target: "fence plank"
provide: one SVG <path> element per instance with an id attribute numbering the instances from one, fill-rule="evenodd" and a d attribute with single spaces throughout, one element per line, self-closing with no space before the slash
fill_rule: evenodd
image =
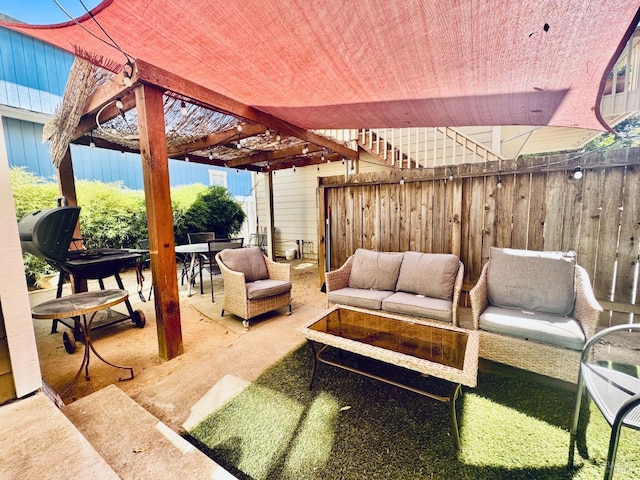
<path id="1" fill-rule="evenodd" d="M 544 221 L 544 233 L 543 250 L 556 251 L 562 250 L 562 241 L 565 206 L 565 186 L 567 181 L 566 172 L 550 172 L 547 177 L 546 189 L 545 194 L 544 201 L 546 205 Z"/>
<path id="2" fill-rule="evenodd" d="M 433 194 L 432 195 L 432 216 L 433 222 L 431 230 L 431 239 L 429 252 L 437 253 L 441 253 L 445 252 L 447 241 L 451 239 L 452 215 L 453 217 L 452 206 L 452 201 L 447 187 L 447 183 L 443 180 L 437 180 L 432 183 Z"/>
<path id="3" fill-rule="evenodd" d="M 422 251 L 422 207 L 422 182 L 412 182 L 404 186 L 408 194 L 409 208 L 409 223 L 410 227 L 409 242 L 409 249 L 413 251 Z"/>
<path id="4" fill-rule="evenodd" d="M 391 251 L 391 233 L 390 228 L 392 215 L 391 210 L 391 206 L 392 196 L 390 184 L 381 184 L 379 187 L 379 237 L 380 235 L 379 241 L 380 251 Z"/>
<path id="5" fill-rule="evenodd" d="M 618 236 L 620 221 L 624 175 L 624 167 L 615 167 L 608 170 L 603 177 L 603 192 L 607 192 L 602 197 L 602 201 L 597 250 L 597 257 L 594 275 L 594 292 L 597 298 L 610 298 L 617 254 Z"/>
<path id="6" fill-rule="evenodd" d="M 633 282 L 635 271 L 640 260 L 640 201 L 640 166 L 627 166 L 625 174 L 624 189 L 622 199 L 622 209 L 619 246 L 618 251 L 618 271 L 615 295 L 615 301 L 620 302 L 630 303 L 634 293 L 638 296 L 638 291 L 633 291 Z"/>
<path id="7" fill-rule="evenodd" d="M 578 251 L 578 244 L 580 236 L 580 227 L 582 212 L 582 194 L 583 184 L 581 180 L 570 179 L 567 174 L 565 186 L 563 224 L 562 231 L 562 251 Z"/>
<path id="8" fill-rule="evenodd" d="M 496 206 L 497 212 L 494 237 L 496 247 L 505 248 L 512 246 L 512 221 L 514 200 L 515 184 L 515 175 L 502 175 L 502 188 L 499 189 L 496 196 Z M 480 272 L 477 272 L 478 277 Z"/>
<path id="9" fill-rule="evenodd" d="M 437 217 L 434 215 L 433 194 L 435 181 L 424 181 L 422 185 L 421 216 L 422 220 L 421 231 L 422 240 L 421 251 L 428 253 L 433 251 L 433 231 L 436 224 L 444 219 L 444 214 Z"/>
<path id="10" fill-rule="evenodd" d="M 376 207 L 375 203 L 376 199 L 375 186 L 371 185 L 361 187 L 362 203 L 362 247 L 368 249 L 373 250 L 377 250 L 376 219 Z"/>
<path id="11" fill-rule="evenodd" d="M 497 196 L 498 192 L 497 181 L 497 176 L 486 177 L 485 185 L 484 214 L 483 240 L 482 242 L 481 263 L 484 264 L 489 259 L 490 247 L 495 245 L 496 241 L 497 217 Z"/>
<path id="12" fill-rule="evenodd" d="M 585 170 L 582 180 L 583 184 L 582 191 L 582 209 L 577 253 L 578 257 L 578 263 L 586 269 L 593 284 L 596 268 L 596 252 L 598 244 L 598 240 L 601 212 L 601 198 L 602 176 L 604 172 L 601 170 Z"/>
<path id="13" fill-rule="evenodd" d="M 543 200 L 545 196 L 546 186 L 546 173 L 532 173 L 531 178 L 529 201 L 529 218 L 527 230 L 527 249 L 532 250 L 544 250 L 544 221 L 546 210 Z"/>
<path id="14" fill-rule="evenodd" d="M 400 203 L 399 206 L 400 223 L 399 238 L 399 251 L 406 251 L 410 249 L 410 243 L 409 239 L 410 231 L 409 212 L 410 204 L 409 195 L 407 187 L 407 183 L 400 185 L 399 196 Z"/>
<path id="15" fill-rule="evenodd" d="M 527 249 L 527 236 L 529 208 L 530 173 L 516 174 L 515 184 L 513 214 L 512 219 L 513 225 L 511 248 L 522 249 Z"/>
<path id="16" fill-rule="evenodd" d="M 403 187 L 397 183 L 389 184 L 390 200 L 390 215 L 391 215 L 389 227 L 390 236 L 389 239 L 389 251 L 400 251 L 401 212 L 401 198 Z"/>
<path id="17" fill-rule="evenodd" d="M 471 192 L 470 198 L 469 211 L 475 213 L 468 219 L 469 227 L 468 243 L 469 248 L 467 252 L 467 263 L 471 271 L 480 271 L 482 266 L 482 252 L 484 212 L 484 178 L 480 177 L 470 179 L 469 185 Z"/>

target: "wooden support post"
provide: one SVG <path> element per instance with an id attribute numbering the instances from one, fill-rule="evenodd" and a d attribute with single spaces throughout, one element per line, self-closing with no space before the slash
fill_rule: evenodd
<path id="1" fill-rule="evenodd" d="M 265 178 L 266 211 L 267 221 L 266 231 L 267 237 L 267 255 L 270 259 L 275 260 L 275 249 L 274 240 L 275 232 L 273 210 L 273 172 L 270 170 L 264 174 Z"/>
<path id="2" fill-rule="evenodd" d="M 59 194 L 67 199 L 67 205 L 72 206 L 78 206 L 72 160 L 71 152 L 68 146 L 66 152 L 56 172 L 59 190 Z M 88 292 L 87 280 L 84 278 L 75 278 L 75 275 L 71 284 L 73 293 Z M 79 219 L 74 231 L 73 238 L 82 238 L 80 223 Z M 82 242 L 78 243 L 72 242 L 70 246 L 71 251 L 82 248 Z"/>
<path id="3" fill-rule="evenodd" d="M 135 91 L 140 137 L 140 144 L 149 236 L 150 261 L 153 283 L 158 337 L 159 354 L 162 359 L 169 360 L 183 353 L 183 348 L 177 275 L 170 190 L 168 162 L 163 103 L 163 91 L 159 88 L 147 85 L 139 85 Z"/>

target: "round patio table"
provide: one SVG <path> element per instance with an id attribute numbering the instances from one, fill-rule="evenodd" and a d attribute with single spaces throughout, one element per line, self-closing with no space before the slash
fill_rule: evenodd
<path id="1" fill-rule="evenodd" d="M 79 293 L 54 299 L 32 307 L 32 318 L 39 320 L 54 320 L 66 318 L 72 318 L 82 333 L 85 347 L 82 363 L 74 378 L 61 394 L 62 397 L 76 381 L 84 368 L 86 380 L 90 380 L 88 371 L 91 351 L 103 362 L 115 368 L 129 370 L 130 376 L 126 378 L 119 378 L 120 381 L 134 378 L 133 368 L 131 367 L 117 365 L 106 360 L 96 351 L 90 338 L 91 325 L 97 312 L 104 310 L 127 300 L 128 294 L 127 290 L 112 289 Z"/>

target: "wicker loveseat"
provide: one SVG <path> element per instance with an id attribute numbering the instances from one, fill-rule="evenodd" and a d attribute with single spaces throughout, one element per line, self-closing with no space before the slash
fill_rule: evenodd
<path id="1" fill-rule="evenodd" d="M 287 314 L 291 314 L 291 296 L 290 265 L 274 262 L 264 255 L 258 246 L 234 249 L 225 249 L 216 254 L 215 257 L 224 281 L 224 297 L 222 315 L 227 311 L 242 318 L 244 327 L 249 327 L 249 321 L 258 315 L 283 307 L 288 306 Z"/>
<path id="2" fill-rule="evenodd" d="M 457 256 L 449 254 L 433 254 L 409 251 L 405 252 L 379 252 L 358 248 L 339 269 L 326 273 L 327 303 L 347 305 L 374 310 L 381 310 L 398 314 L 428 318 L 448 322 L 457 325 L 457 307 L 463 282 L 464 268 Z"/>
<path id="3" fill-rule="evenodd" d="M 489 260 L 483 268 L 480 278 L 470 293 L 474 328 L 480 330 L 480 357 L 572 383 L 577 382 L 582 346 L 595 332 L 602 308 L 594 297 L 587 272 L 576 264 L 574 252 L 543 252 L 509 249 L 491 248 Z"/>

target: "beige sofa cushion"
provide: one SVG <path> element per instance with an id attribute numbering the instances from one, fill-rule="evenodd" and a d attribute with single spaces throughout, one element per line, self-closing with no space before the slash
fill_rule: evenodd
<path id="1" fill-rule="evenodd" d="M 349 288 L 368 289 L 383 291 L 394 291 L 403 257 L 402 253 L 379 252 L 362 249 L 357 249 L 355 253 L 349 280 Z"/>
<path id="2" fill-rule="evenodd" d="M 451 254 L 434 254 L 409 251 L 405 252 L 395 290 L 399 292 L 405 292 L 428 297 L 452 301 L 454 286 L 459 267 L 459 258 Z"/>
<path id="3" fill-rule="evenodd" d="M 220 252 L 219 255 L 225 266 L 231 270 L 245 274 L 245 282 L 253 282 L 257 280 L 269 279 L 269 276 L 263 254 L 259 247 L 249 247 L 247 248 L 225 249 Z"/>
<path id="4" fill-rule="evenodd" d="M 487 284 L 489 303 L 494 306 L 565 316 L 572 314 L 575 296 L 574 286 L 575 264 L 575 252 L 547 252 L 497 248 L 492 247 L 490 251 L 490 261 L 487 274 Z"/>

